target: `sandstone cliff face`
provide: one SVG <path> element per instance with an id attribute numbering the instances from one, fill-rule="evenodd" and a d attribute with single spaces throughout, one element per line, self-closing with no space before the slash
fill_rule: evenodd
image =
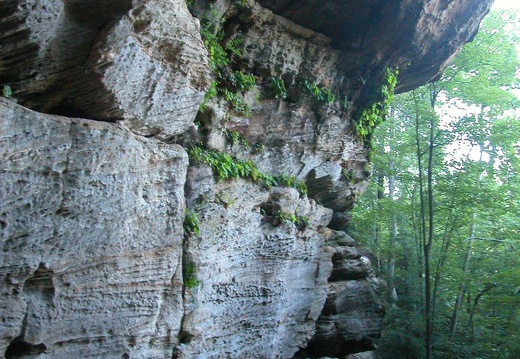
<path id="1" fill-rule="evenodd" d="M 472 38 L 491 0 L 425 1 L 202 1 L 186 1 L 131 0 L 7 0 L 0 4 L 0 83 L 13 89 L 12 99 L 0 99 L 0 291 L 0 354 L 7 358 L 289 358 L 338 357 L 369 349 L 381 330 L 384 307 L 376 295 L 381 282 L 371 274 L 369 260 L 342 231 L 348 210 L 364 188 L 369 169 L 368 151 L 353 130 L 362 108 L 378 99 L 386 68 L 401 68 L 399 92 L 434 79 L 461 45 Z M 226 153 L 256 166 L 262 174 L 291 176 L 307 184 L 308 192 L 246 179 L 220 180 L 208 166 L 188 160 L 186 151 L 196 145 Z M 216 74 L 213 53 L 207 51 L 199 31 L 211 21 L 230 62 Z M 250 115 L 235 109 L 225 91 L 233 89 L 232 76 L 237 70 L 255 76 L 250 91 L 236 91 L 251 108 Z M 182 229 L 186 211 L 197 214 L 199 231 Z M 336 96 L 328 102 L 309 93 L 309 83 Z M 221 83 L 216 97 L 203 99 L 215 76 Z M 284 81 L 285 95 L 273 94 L 272 79 Z M 225 48 L 231 41 L 237 49 Z"/>

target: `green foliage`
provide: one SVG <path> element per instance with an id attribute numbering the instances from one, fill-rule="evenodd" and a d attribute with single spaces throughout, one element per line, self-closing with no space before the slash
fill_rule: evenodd
<path id="1" fill-rule="evenodd" d="M 223 89 L 224 98 L 231 106 L 233 110 L 240 114 L 243 114 L 248 117 L 251 116 L 252 110 L 252 106 L 248 104 L 243 96 L 239 93 L 234 93 L 227 89 Z"/>
<path id="2" fill-rule="evenodd" d="M 240 71 L 236 71 L 230 75 L 231 56 L 241 56 L 240 46 L 244 40 L 237 38 L 230 39 L 226 43 L 224 40 L 225 35 L 220 22 L 219 15 L 211 5 L 202 22 L 200 33 L 208 52 L 210 59 L 210 67 L 218 79 L 212 81 L 210 88 L 199 110 L 204 111 L 209 100 L 220 93 L 235 112 L 250 117 L 252 110 L 252 106 L 247 103 L 242 93 L 253 89 L 256 85 L 256 81 L 253 74 L 246 74 Z"/>
<path id="3" fill-rule="evenodd" d="M 381 339 L 378 343 L 378 347 L 376 353 L 376 358 L 381 359 L 417 359 L 424 358 L 425 354 L 422 336 L 422 329 L 424 324 L 422 319 L 418 313 L 411 311 L 403 315 L 402 310 L 394 309 L 387 314 L 385 321 L 385 327 L 388 328 Z"/>
<path id="4" fill-rule="evenodd" d="M 349 183 L 355 184 L 359 182 L 359 181 L 356 177 L 353 169 L 352 168 L 347 170 L 346 169 L 342 169 L 342 172 L 341 172 L 344 179 Z"/>
<path id="5" fill-rule="evenodd" d="M 352 213 L 349 231 L 356 239 L 372 247 L 373 252 L 378 254 L 379 276 L 393 279 L 399 298 L 380 342 L 377 358 L 424 358 L 425 323 L 420 319 L 425 313 L 426 291 L 423 228 L 433 233 L 430 251 L 430 275 L 433 328 L 433 357 L 439 359 L 479 358 L 484 359 L 510 359 L 520 357 L 520 293 L 518 281 L 520 274 L 519 199 L 520 186 L 518 146 L 519 121 L 515 113 L 518 103 L 514 95 L 515 81 L 519 81 L 518 68 L 519 63 L 514 40 L 517 36 L 509 37 L 505 30 L 509 26 L 515 26 L 519 35 L 518 22 L 507 22 L 511 14 L 490 12 L 473 42 L 466 45 L 438 82 L 395 97 L 392 107 L 392 115 L 373 132 L 373 161 L 375 170 L 372 182 Z M 423 190 L 431 182 L 432 210 L 426 206 L 427 223 L 421 221 L 421 178 Z M 431 158 L 431 171 L 424 170 Z M 391 260 L 395 265 L 394 272 L 389 271 Z M 434 149 L 434 156 L 428 157 L 429 148 Z M 393 86 L 390 81 L 386 93 Z M 423 169 L 419 170 L 419 158 Z M 433 137 L 428 136 L 433 128 Z"/>
<path id="6" fill-rule="evenodd" d="M 232 146 L 236 145 L 240 145 L 244 147 L 248 150 L 249 150 L 251 146 L 250 145 L 247 140 L 236 131 L 231 131 L 227 129 L 225 129 L 225 134 L 227 139 Z"/>
<path id="7" fill-rule="evenodd" d="M 283 78 L 273 77 L 270 80 L 270 87 L 274 93 L 275 98 L 279 99 L 283 99 L 287 98 L 288 95 Z"/>
<path id="8" fill-rule="evenodd" d="M 229 57 L 221 43 L 224 38 L 224 33 L 220 27 L 220 20 L 218 12 L 211 6 L 202 20 L 202 25 L 200 31 L 200 33 L 210 57 L 210 66 L 212 70 L 218 73 L 220 68 L 225 67 L 229 64 Z"/>
<path id="9" fill-rule="evenodd" d="M 199 222 L 197 214 L 194 212 L 186 211 L 185 218 L 183 223 L 183 227 L 185 235 L 190 235 L 192 234 L 199 235 L 200 231 L 199 226 Z"/>
<path id="10" fill-rule="evenodd" d="M 278 177 L 262 173 L 251 160 L 241 160 L 232 157 L 228 154 L 217 151 L 204 149 L 200 147 L 194 147 L 188 151 L 188 155 L 193 162 L 207 165 L 211 167 L 215 175 L 221 180 L 245 178 L 269 188 L 276 186 L 284 186 L 294 188 L 304 197 L 307 193 L 307 188 L 304 183 L 295 179 L 294 177 L 284 176 L 283 175 Z"/>
<path id="11" fill-rule="evenodd" d="M 295 188 L 302 196 L 306 196 L 307 194 L 307 187 L 304 182 L 300 181 L 293 177 L 284 175 L 282 175 L 275 178 L 275 182 L 277 186 L 282 186 L 291 188 Z"/>
<path id="12" fill-rule="evenodd" d="M 213 79 L 210 83 L 210 87 L 208 91 L 207 91 L 205 95 L 202 103 L 199 108 L 199 111 L 204 112 L 209 101 L 211 99 L 217 96 L 218 92 L 218 81 Z"/>
<path id="13" fill-rule="evenodd" d="M 239 38 L 232 38 L 234 39 L 230 39 L 226 44 L 226 50 L 227 50 L 233 55 L 237 56 L 241 56 L 241 51 L 239 47 L 243 42 L 243 40 Z"/>
<path id="14" fill-rule="evenodd" d="M 288 223 L 292 223 L 296 225 L 297 227 L 304 228 L 308 226 L 309 225 L 309 221 L 307 217 L 305 216 L 296 216 L 295 214 L 284 212 L 277 210 L 278 211 L 274 211 L 273 216 L 274 217 L 279 221 L 286 224 Z"/>
<path id="15" fill-rule="evenodd" d="M 240 71 L 235 71 L 231 78 L 232 85 L 238 90 L 242 92 L 251 90 L 256 86 L 256 82 L 255 77 L 253 74 L 247 75 Z"/>
<path id="16" fill-rule="evenodd" d="M 303 83 L 303 88 L 305 92 L 306 92 L 319 101 L 324 103 L 328 105 L 332 105 L 336 99 L 335 95 L 328 89 L 320 88 L 316 83 L 312 83 L 305 79 Z"/>
<path id="17" fill-rule="evenodd" d="M 340 104 L 342 109 L 346 111 L 350 110 L 351 106 L 351 102 L 349 101 L 347 96 L 346 95 L 344 96 L 340 96 Z"/>
<path id="18" fill-rule="evenodd" d="M 201 282 L 197 279 L 196 272 L 196 266 L 195 264 L 190 262 L 185 264 L 184 269 L 183 282 L 185 287 L 191 289 L 196 287 Z"/>
<path id="19" fill-rule="evenodd" d="M 12 95 L 12 91 L 10 86 L 8 85 L 3 85 L 2 89 L 2 93 L 3 97 L 8 98 Z"/>
<path id="20" fill-rule="evenodd" d="M 371 141 L 375 128 L 383 122 L 388 113 L 389 107 L 394 98 L 394 92 L 397 82 L 398 68 L 394 72 L 388 68 L 385 71 L 385 77 L 379 93 L 381 100 L 372 103 L 363 110 L 358 120 L 355 121 L 355 130 L 358 137 L 363 141 L 364 145 L 370 148 L 372 147 Z"/>

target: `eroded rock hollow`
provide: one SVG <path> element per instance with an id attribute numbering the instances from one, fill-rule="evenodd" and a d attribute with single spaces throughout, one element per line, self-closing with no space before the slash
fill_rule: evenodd
<path id="1" fill-rule="evenodd" d="M 5 98 L 0 98 L 0 317 L 0 356 L 7 358 L 295 358 L 341 357 L 374 348 L 372 340 L 380 334 L 385 307 L 376 292 L 385 284 L 373 276 L 368 255 L 343 230 L 354 200 L 364 190 L 370 170 L 368 154 L 369 135 L 363 135 L 359 124 L 364 110 L 385 101 L 381 89 L 398 72 L 396 92 L 412 89 L 437 77 L 460 47 L 473 37 L 492 0 L 307 1 L 99 0 L 4 0 L 0 5 L 0 82 Z"/>

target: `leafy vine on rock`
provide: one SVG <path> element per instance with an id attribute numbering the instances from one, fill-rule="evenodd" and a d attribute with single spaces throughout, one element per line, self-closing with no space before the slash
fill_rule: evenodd
<path id="1" fill-rule="evenodd" d="M 366 147 L 371 148 L 372 146 L 372 138 L 375 128 L 382 123 L 387 115 L 390 105 L 394 97 L 394 93 L 397 82 L 397 77 L 399 73 L 398 69 L 393 71 L 386 67 L 384 80 L 379 93 L 381 100 L 372 103 L 364 109 L 359 117 L 355 122 L 355 131 L 358 137 Z"/>

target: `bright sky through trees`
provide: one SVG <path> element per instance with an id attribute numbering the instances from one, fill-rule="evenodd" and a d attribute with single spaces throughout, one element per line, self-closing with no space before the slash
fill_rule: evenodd
<path id="1" fill-rule="evenodd" d="M 509 9 L 513 8 L 516 9 L 520 9 L 520 1 L 516 0 L 495 0 L 495 1 L 492 6 L 492 10 Z"/>

